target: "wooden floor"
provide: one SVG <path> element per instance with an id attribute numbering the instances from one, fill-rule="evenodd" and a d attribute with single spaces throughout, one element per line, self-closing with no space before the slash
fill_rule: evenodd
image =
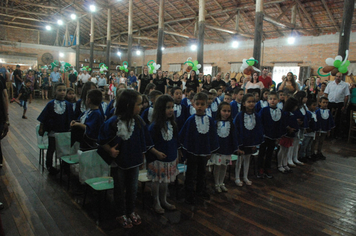
<path id="1" fill-rule="evenodd" d="M 97 215 L 96 195 L 91 194 L 84 209 L 81 205 L 83 197 L 78 183 L 73 178 L 71 190 L 67 191 L 65 186 L 60 186 L 58 177 L 49 176 L 47 170 L 43 172 L 38 163 L 38 153 L 36 142 L 35 127 L 38 123 L 36 119 L 46 102 L 40 100 L 34 100 L 29 108 L 27 121 L 22 119 L 22 109 L 16 104 L 11 104 L 9 109 L 11 125 L 9 134 L 2 142 L 4 158 L 4 166 L 0 171 L 0 201 L 4 203 L 5 209 L 0 212 L 6 235 L 121 235 L 178 235 L 356 235 L 356 150 L 355 143 L 348 145 L 340 141 L 328 141 L 325 145 L 326 160 L 293 169 L 295 173 L 286 175 L 274 172 L 275 179 L 256 179 L 250 169 L 250 178 L 253 182 L 253 186 L 236 187 L 232 179 L 226 181 L 229 192 L 225 194 L 215 194 L 212 190 L 212 175 L 208 173 L 208 181 L 212 195 L 211 201 L 202 202 L 193 208 L 182 201 L 182 185 L 170 187 L 170 201 L 175 203 L 179 210 L 159 216 L 152 211 L 152 199 L 150 195 L 150 187 L 148 183 L 144 192 L 146 209 L 142 208 L 141 193 L 140 189 L 137 202 L 137 210 L 143 219 L 143 224 L 126 231 L 116 224 L 112 200 L 112 193 L 108 193 L 99 227 L 96 223 Z"/>

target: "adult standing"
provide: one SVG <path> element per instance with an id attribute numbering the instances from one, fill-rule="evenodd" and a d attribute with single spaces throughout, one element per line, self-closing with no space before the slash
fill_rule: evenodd
<path id="1" fill-rule="evenodd" d="M 264 87 L 265 88 L 266 88 L 270 89 L 273 84 L 272 79 L 272 78 L 268 76 L 269 71 L 268 70 L 267 68 L 264 68 L 262 72 L 262 74 L 263 75 L 259 76 L 258 80 L 263 83 Z"/>
<path id="2" fill-rule="evenodd" d="M 198 79 L 200 83 L 204 83 L 204 74 L 201 72 L 200 71 L 198 78 Z"/>
<path id="3" fill-rule="evenodd" d="M 34 91 L 35 77 L 34 72 L 33 70 L 29 70 L 26 76 L 25 81 L 28 80 L 32 81 L 31 82 L 31 86 L 30 88 L 32 93 Z"/>
<path id="4" fill-rule="evenodd" d="M 196 72 L 193 70 L 192 69 L 190 73 L 190 77 L 191 78 L 187 79 L 186 84 L 186 88 L 190 88 L 193 89 L 194 93 L 197 93 L 199 89 L 199 83 L 198 79 L 196 75 Z"/>
<path id="5" fill-rule="evenodd" d="M 74 70 L 72 68 L 70 71 L 69 77 L 70 87 L 74 89 L 75 89 L 76 85 L 74 84 L 78 82 L 77 81 L 78 78 L 76 74 L 74 74 Z"/>
<path id="6" fill-rule="evenodd" d="M 226 87 L 226 83 L 222 80 L 221 72 L 219 72 L 216 76 L 216 80 L 212 81 L 212 85 L 214 89 L 216 88 L 220 88 L 222 86 Z"/>
<path id="7" fill-rule="evenodd" d="M 17 93 L 16 97 L 17 97 L 21 88 L 23 82 L 22 75 L 22 71 L 20 69 L 20 65 L 16 65 L 16 68 L 13 74 L 14 75 L 16 87 Z"/>
<path id="8" fill-rule="evenodd" d="M 296 92 L 294 91 L 299 91 L 299 86 L 296 82 L 295 80 L 292 72 L 288 72 L 287 75 L 287 76 L 283 81 L 281 85 L 280 85 L 278 90 L 284 90 L 286 88 L 292 93 Z"/>
<path id="9" fill-rule="evenodd" d="M 208 91 L 213 88 L 212 83 L 212 78 L 210 74 L 208 74 L 206 78 L 206 79 L 203 84 L 202 89 Z"/>
<path id="10" fill-rule="evenodd" d="M 91 76 L 90 75 L 86 69 L 84 68 L 82 69 L 83 73 L 82 74 L 78 76 L 78 81 L 79 79 L 82 83 L 82 85 L 83 87 L 85 83 L 89 81 L 90 81 Z"/>
<path id="11" fill-rule="evenodd" d="M 158 70 L 157 74 L 157 78 L 152 80 L 154 81 L 153 82 L 156 86 L 156 90 L 157 90 L 163 93 L 164 94 L 168 93 L 167 92 L 167 82 L 166 78 L 163 77 L 163 72 L 160 70 Z"/>
<path id="12" fill-rule="evenodd" d="M 231 86 L 230 85 L 230 74 L 231 73 L 227 72 L 224 77 L 224 82 L 225 82 L 227 87 Z"/>
<path id="13" fill-rule="evenodd" d="M 346 111 L 350 94 L 349 85 L 340 79 L 342 79 L 342 73 L 338 72 L 335 77 L 335 80 L 329 83 L 328 84 L 325 90 L 324 94 L 329 100 L 329 108 L 334 115 L 335 125 L 336 126 L 335 131 L 335 138 L 340 135 L 341 135 L 340 125 L 341 117 L 341 113 Z"/>
<path id="14" fill-rule="evenodd" d="M 9 124 L 8 108 L 8 104 L 7 91 L 5 86 L 1 81 L 0 84 L 0 169 L 3 165 L 3 158 L 1 146 L 1 141 L 7 134 L 9 128 L 10 122 Z"/>
<path id="15" fill-rule="evenodd" d="M 4 81 L 4 86 L 6 86 L 6 82 L 8 81 L 9 75 L 9 74 L 6 68 L 1 64 L 0 65 L 0 75 L 2 75 L 4 79 L 5 83 Z"/>
<path id="16" fill-rule="evenodd" d="M 137 83 L 137 78 L 134 73 L 134 71 L 130 71 L 130 74 L 127 78 L 127 85 L 130 86 L 135 82 Z"/>
<path id="17" fill-rule="evenodd" d="M 260 81 L 259 80 L 258 72 L 253 72 L 252 76 L 252 80 L 247 82 L 245 86 L 246 91 L 248 92 L 257 91 L 260 95 L 260 91 L 264 88 L 264 84 Z"/>
<path id="18" fill-rule="evenodd" d="M 179 78 L 179 76 L 178 72 L 174 72 L 173 77 L 173 79 L 171 80 L 169 80 L 169 85 L 172 87 L 178 87 L 182 88 L 182 82 Z"/>
<path id="19" fill-rule="evenodd" d="M 58 67 L 54 67 L 54 68 L 50 75 L 50 84 L 52 88 L 51 90 L 51 94 L 52 98 L 55 98 L 55 95 L 54 94 L 56 85 L 62 82 L 61 75 L 58 71 Z"/>
<path id="20" fill-rule="evenodd" d="M 147 85 L 147 84 L 152 83 L 152 77 L 148 72 L 148 66 L 145 65 L 143 70 L 143 74 L 140 74 L 138 80 L 138 91 L 142 94 L 144 94 L 145 89 Z"/>

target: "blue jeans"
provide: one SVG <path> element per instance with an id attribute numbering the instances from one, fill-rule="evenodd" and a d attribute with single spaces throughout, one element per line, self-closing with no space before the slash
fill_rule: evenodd
<path id="1" fill-rule="evenodd" d="M 16 82 L 16 83 L 17 97 L 20 93 L 20 90 L 22 86 L 22 82 Z"/>
<path id="2" fill-rule="evenodd" d="M 126 215 L 130 215 L 134 210 L 135 206 L 135 202 L 137 194 L 138 183 L 139 167 L 135 167 L 128 169 L 122 169 L 118 167 L 116 168 L 112 168 L 112 172 L 114 183 L 114 199 L 118 215 L 119 216 Z"/>
<path id="3" fill-rule="evenodd" d="M 20 103 L 24 110 L 27 110 L 27 101 L 21 100 L 20 99 Z"/>
<path id="4" fill-rule="evenodd" d="M 302 158 L 310 156 L 313 154 L 312 151 L 312 149 L 313 137 L 309 136 L 304 136 L 304 137 L 301 147 L 300 146 L 299 158 Z"/>

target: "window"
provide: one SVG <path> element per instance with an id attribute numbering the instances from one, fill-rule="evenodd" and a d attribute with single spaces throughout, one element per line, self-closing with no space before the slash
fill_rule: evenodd
<path id="1" fill-rule="evenodd" d="M 203 67 L 204 67 L 203 70 L 204 68 L 203 74 L 206 75 L 210 74 L 211 76 L 212 72 L 212 65 L 210 64 L 204 64 Z"/>
<path id="2" fill-rule="evenodd" d="M 282 82 L 282 76 L 284 75 L 286 76 L 288 72 L 292 72 L 295 75 L 299 76 L 300 67 L 296 64 L 298 63 L 276 63 L 274 67 L 273 68 L 272 78 L 273 80 L 276 84 L 276 86 L 280 83 Z"/>
<path id="3" fill-rule="evenodd" d="M 236 73 L 240 72 L 240 68 L 242 65 L 242 63 L 231 63 L 231 67 L 230 71 L 232 72 L 236 72 Z"/>
<path id="4" fill-rule="evenodd" d="M 177 72 L 181 71 L 182 67 L 181 69 L 181 64 L 170 64 L 169 67 L 169 72 Z"/>

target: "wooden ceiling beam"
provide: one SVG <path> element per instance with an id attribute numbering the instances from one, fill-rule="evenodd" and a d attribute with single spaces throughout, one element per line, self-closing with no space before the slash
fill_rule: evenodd
<path id="1" fill-rule="evenodd" d="M 307 18 L 310 24 L 314 29 L 315 27 L 315 30 L 319 32 L 319 28 L 318 30 L 315 23 L 311 18 L 311 17 L 304 7 L 302 3 L 301 4 L 300 0 L 295 0 L 298 4 L 298 5 L 303 12 L 304 14 Z"/>
<path id="2" fill-rule="evenodd" d="M 4 14 L 0 13 L 0 17 L 1 16 L 7 17 L 20 19 L 32 21 L 43 22 L 52 24 L 56 24 L 56 22 L 44 20 L 37 19 L 33 18 L 23 17 L 11 15 Z"/>
<path id="3" fill-rule="evenodd" d="M 7 13 L 5 14 L 8 14 L 8 11 L 13 11 L 15 12 L 29 14 L 36 15 L 40 15 L 48 17 L 50 16 L 49 14 L 38 12 L 34 12 L 21 10 L 7 7 L 1 7 L 0 5 L 0 9 L 4 9 L 7 10 Z"/>
<path id="4" fill-rule="evenodd" d="M 240 35 L 247 38 L 254 38 L 254 35 L 250 34 L 246 34 L 241 32 L 239 32 L 235 30 L 228 29 L 216 26 L 206 24 L 205 27 L 211 29 L 227 33 L 235 35 Z"/>
<path id="5" fill-rule="evenodd" d="M 325 0 L 321 0 L 325 8 L 330 19 L 334 25 L 336 30 L 337 30 L 338 33 L 340 31 L 340 29 L 335 20 Z"/>
<path id="6" fill-rule="evenodd" d="M 281 18 L 287 14 L 292 7 L 296 5 L 295 1 L 294 3 L 290 4 L 285 10 L 281 10 L 282 13 L 275 19 L 280 20 L 281 20 Z"/>

